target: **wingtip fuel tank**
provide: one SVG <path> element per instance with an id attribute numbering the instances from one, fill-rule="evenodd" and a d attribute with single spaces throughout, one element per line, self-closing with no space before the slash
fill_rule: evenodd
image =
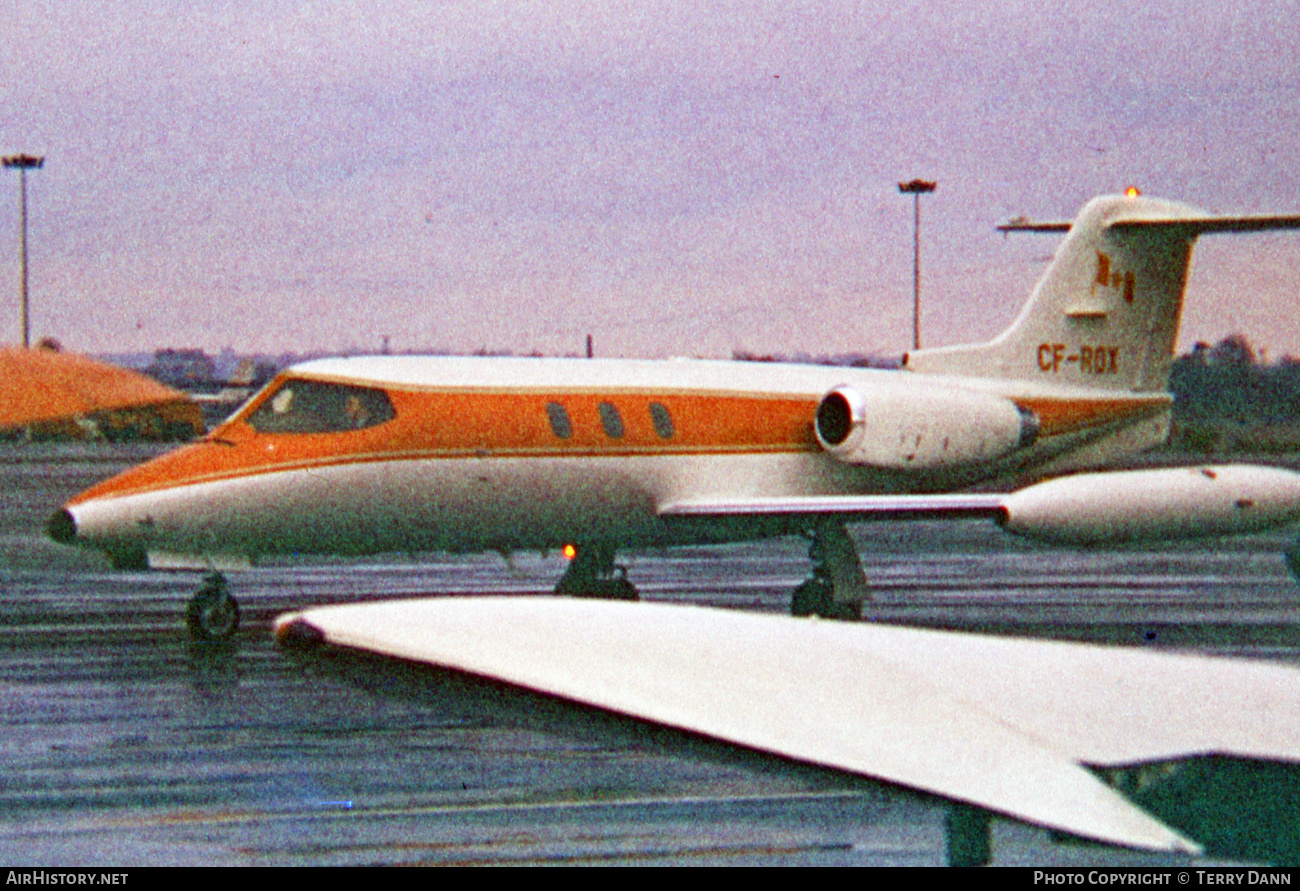
<path id="1" fill-rule="evenodd" d="M 1104 544 L 1255 532 L 1300 520 L 1300 473 L 1281 468 L 1253 465 L 1224 465 L 1082 474 L 1049 480 L 1013 492 L 1006 498 L 1003 526 L 1008 531 L 1046 541 L 1071 544 Z"/>

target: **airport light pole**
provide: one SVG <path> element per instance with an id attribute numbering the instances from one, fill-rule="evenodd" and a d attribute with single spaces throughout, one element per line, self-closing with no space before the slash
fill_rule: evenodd
<path id="1" fill-rule="evenodd" d="M 28 295 L 27 218 L 26 176 L 27 169 L 40 169 L 43 165 L 45 158 L 20 154 L 3 158 L 3 167 L 8 168 L 15 168 L 19 170 L 20 188 L 20 265 L 23 347 L 28 348 L 30 344 L 29 303 Z"/>
<path id="2" fill-rule="evenodd" d="M 921 195 L 934 192 L 937 186 L 937 182 L 915 179 L 909 182 L 898 184 L 900 193 L 913 195 L 914 201 L 914 349 L 920 349 L 919 325 L 920 321 L 920 287 L 919 283 L 920 269 L 920 252 L 919 229 L 920 223 L 919 200 Z"/>

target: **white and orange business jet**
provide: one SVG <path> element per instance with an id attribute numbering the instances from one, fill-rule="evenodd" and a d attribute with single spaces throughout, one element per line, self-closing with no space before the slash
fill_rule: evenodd
<path id="1" fill-rule="evenodd" d="M 1300 228 L 1300 216 L 1218 215 L 1132 193 L 1091 200 L 1072 224 L 1015 222 L 1002 229 L 1066 232 L 1063 242 L 1021 314 L 990 343 L 914 351 L 894 370 L 720 361 L 382 357 L 319 360 L 289 368 L 207 437 L 104 481 L 69 501 L 48 524 L 55 541 L 104 549 L 116 565 L 187 566 L 220 570 L 272 553 L 350 554 L 426 550 L 464 551 L 577 548 L 556 592 L 622 598 L 637 596 L 614 559 L 617 549 L 728 541 L 794 533 L 811 536 L 812 573 L 793 594 L 793 613 L 856 617 L 867 595 L 863 570 L 844 523 L 883 518 L 990 517 L 1012 532 L 1063 542 L 1103 542 L 1252 531 L 1300 519 L 1300 474 L 1268 467 L 1228 466 L 1076 474 L 999 495 L 997 487 L 1115 462 L 1167 440 L 1172 401 L 1167 389 L 1192 246 L 1199 234 Z M 239 612 L 221 575 L 214 572 L 188 605 L 187 622 L 196 638 L 219 639 L 234 633 Z"/>

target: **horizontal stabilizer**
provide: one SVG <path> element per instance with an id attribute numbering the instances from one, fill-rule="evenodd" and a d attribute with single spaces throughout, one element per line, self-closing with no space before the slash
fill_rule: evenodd
<path id="1" fill-rule="evenodd" d="M 1219 215 L 1189 210 L 1184 214 L 1116 219 L 1104 225 L 1104 228 L 1135 230 L 1147 229 L 1180 228 L 1190 236 L 1218 233 L 1245 233 L 1300 228 L 1300 214 L 1253 214 Z M 1035 222 L 1023 216 L 998 226 L 996 230 L 1004 233 L 1017 232 L 1061 233 L 1069 231 L 1074 223 L 1067 221 L 1051 221 Z"/>
<path id="2" fill-rule="evenodd" d="M 275 631 L 282 641 L 308 640 L 436 665 L 804 762 L 889 781 L 1067 833 L 1135 848 L 1195 852 L 1199 847 L 1104 784 L 1086 765 L 1108 766 L 1213 752 L 1300 762 L 1300 671 L 1267 664 L 1066 643 L 1017 640 L 853 623 L 831 623 L 704 608 L 567 599 L 494 597 L 442 599 L 326 607 L 279 617 Z M 1177 703 L 1175 708 L 1152 709 L 1154 702 Z"/>
<path id="3" fill-rule="evenodd" d="M 1215 215 L 1207 214 L 1203 216 L 1120 220 L 1111 225 L 1116 228 L 1136 230 L 1159 228 L 1181 228 L 1191 235 L 1197 235 L 1217 233 L 1246 233 L 1300 228 L 1300 215 L 1259 214 L 1255 215 Z"/>

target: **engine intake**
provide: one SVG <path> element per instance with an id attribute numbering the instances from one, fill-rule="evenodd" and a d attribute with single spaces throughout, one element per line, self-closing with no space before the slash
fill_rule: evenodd
<path id="1" fill-rule="evenodd" d="M 823 397 L 817 409 L 815 422 L 818 439 L 824 447 L 829 448 L 841 445 L 862 422 L 865 409 L 859 393 L 848 388 L 837 388 Z"/>

